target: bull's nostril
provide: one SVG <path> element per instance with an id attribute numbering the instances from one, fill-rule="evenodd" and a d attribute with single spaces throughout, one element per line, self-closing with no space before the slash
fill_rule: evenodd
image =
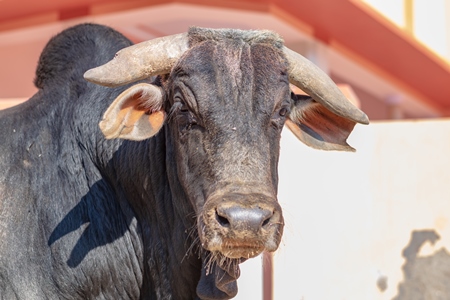
<path id="1" fill-rule="evenodd" d="M 224 227 L 230 227 L 230 223 L 228 219 L 227 218 L 220 215 L 219 214 L 216 209 L 216 219 L 219 224 Z"/>
<path id="2" fill-rule="evenodd" d="M 265 227 L 268 223 L 269 225 L 270 220 L 272 216 L 269 217 L 263 221 L 262 226 L 263 227 Z"/>

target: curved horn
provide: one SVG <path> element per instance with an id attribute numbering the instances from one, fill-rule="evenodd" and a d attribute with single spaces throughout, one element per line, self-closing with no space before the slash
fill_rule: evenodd
<path id="1" fill-rule="evenodd" d="M 369 124 L 369 120 L 366 114 L 354 106 L 342 93 L 333 81 L 319 68 L 311 62 L 299 54 L 284 46 L 284 52 L 289 62 L 289 79 L 292 84 L 300 88 L 318 102 L 334 113 L 342 117 L 364 124 Z"/>
<path id="2" fill-rule="evenodd" d="M 156 75 L 168 73 L 176 62 L 188 48 L 188 42 L 187 33 L 172 35 L 154 39 L 130 46 L 117 52 L 114 59 L 103 65 L 86 71 L 84 75 L 85 79 L 96 84 L 111 87 L 115 87 L 123 85 Z"/>

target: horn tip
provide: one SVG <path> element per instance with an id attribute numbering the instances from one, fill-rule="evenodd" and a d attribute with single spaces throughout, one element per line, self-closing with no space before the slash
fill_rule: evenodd
<path id="1" fill-rule="evenodd" d="M 370 123 L 368 116 L 363 112 L 362 113 L 362 114 L 358 121 L 360 124 L 369 125 Z"/>
<path id="2" fill-rule="evenodd" d="M 108 78 L 102 74 L 96 69 L 98 68 L 94 68 L 86 71 L 83 76 L 85 80 L 95 84 L 104 86 L 109 87 L 115 87 L 119 85 L 118 83 L 113 80 L 108 80 Z"/>
<path id="3" fill-rule="evenodd" d="M 96 69 L 97 68 L 93 68 L 86 71 L 83 76 L 85 80 L 86 80 L 90 82 L 100 84 L 100 82 L 102 82 L 101 78 L 102 78 L 98 73 Z"/>
<path id="4" fill-rule="evenodd" d="M 92 69 L 90 69 L 86 71 L 83 76 L 85 80 L 89 81 L 90 82 L 94 82 L 95 80 L 95 71 Z"/>

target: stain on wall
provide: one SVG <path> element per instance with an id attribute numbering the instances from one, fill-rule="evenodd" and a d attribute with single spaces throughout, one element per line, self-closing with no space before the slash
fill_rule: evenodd
<path id="1" fill-rule="evenodd" d="M 450 299 L 450 252 L 445 248 L 441 248 L 431 255 L 427 256 L 418 256 L 421 248 L 424 244 L 428 242 L 434 245 L 441 237 L 433 230 L 419 230 L 411 232 L 411 238 L 409 243 L 404 249 L 402 254 L 406 261 L 402 268 L 404 276 L 404 281 L 399 284 L 398 289 L 398 295 L 392 300 L 446 300 Z"/>

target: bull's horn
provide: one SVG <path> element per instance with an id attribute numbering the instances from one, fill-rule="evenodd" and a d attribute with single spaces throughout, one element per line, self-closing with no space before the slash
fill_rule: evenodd
<path id="1" fill-rule="evenodd" d="M 320 69 L 314 64 L 299 54 L 284 46 L 284 52 L 289 62 L 289 79 L 292 84 L 300 88 L 318 102 L 334 113 L 342 117 L 364 124 L 369 124 L 369 120 L 366 114 L 353 105 L 342 93 L 333 81 Z"/>
<path id="2" fill-rule="evenodd" d="M 156 75 L 168 73 L 176 62 L 188 48 L 188 43 L 187 33 L 179 34 L 158 38 L 147 41 L 119 50 L 114 58 L 104 65 L 85 71 L 84 78 L 89 81 L 103 86 L 114 87 L 120 86 Z"/>

